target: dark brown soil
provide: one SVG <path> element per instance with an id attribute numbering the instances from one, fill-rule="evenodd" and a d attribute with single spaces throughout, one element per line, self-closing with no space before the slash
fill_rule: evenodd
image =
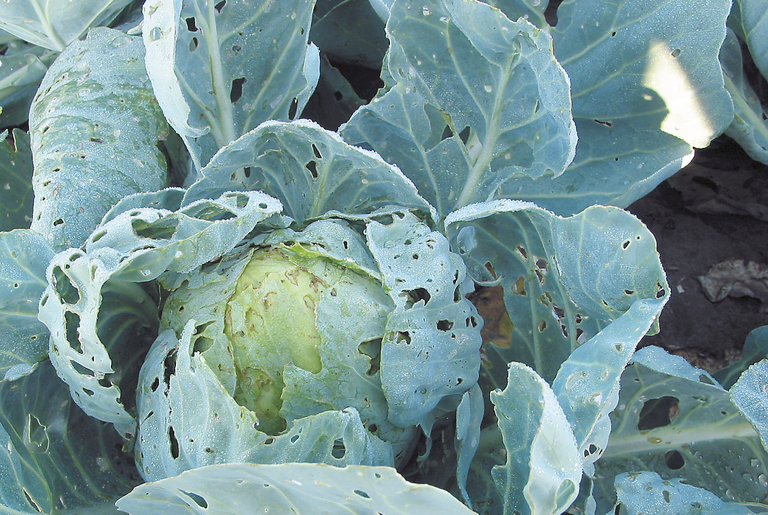
<path id="1" fill-rule="evenodd" d="M 738 358 L 746 336 L 754 328 L 768 324 L 768 305 L 753 297 L 727 298 L 714 303 L 707 298 L 697 277 L 706 274 L 712 266 L 727 260 L 741 260 L 768 266 L 768 220 L 765 215 L 768 210 L 768 166 L 751 160 L 730 138 L 721 137 L 706 149 L 699 151 L 691 164 L 643 198 L 631 205 L 628 210 L 640 218 L 656 236 L 658 247 L 672 293 L 671 298 L 661 315 L 661 333 L 647 338 L 641 343 L 661 346 L 672 352 L 683 355 L 695 364 L 709 370 L 716 369 Z"/>

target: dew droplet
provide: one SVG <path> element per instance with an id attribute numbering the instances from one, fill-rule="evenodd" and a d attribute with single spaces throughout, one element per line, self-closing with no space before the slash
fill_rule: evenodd
<path id="1" fill-rule="evenodd" d="M 658 444 L 662 442 L 662 439 L 658 437 L 650 437 L 646 440 L 650 443 L 654 444 Z"/>
<path id="2" fill-rule="evenodd" d="M 491 93 L 493 91 L 493 87 L 490 85 L 485 85 L 484 88 L 486 92 Z"/>
<path id="3" fill-rule="evenodd" d="M 146 277 L 150 275 L 151 273 L 151 271 L 147 269 L 143 269 L 140 271 L 141 275 L 142 275 Z"/>
<path id="4" fill-rule="evenodd" d="M 424 6 L 422 9 L 422 14 L 425 16 L 429 16 L 431 13 L 428 7 Z"/>

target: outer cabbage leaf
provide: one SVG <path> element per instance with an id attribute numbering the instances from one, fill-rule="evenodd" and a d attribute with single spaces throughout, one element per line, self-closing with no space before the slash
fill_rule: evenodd
<path id="1" fill-rule="evenodd" d="M 36 45 L 53 50 L 61 51 L 72 42 L 77 40 L 89 27 L 106 24 L 113 20 L 131 0 L 81 0 L 74 2 L 63 0 L 7 0 L 0 5 L 0 28 L 18 37 Z"/>
<path id="2" fill-rule="evenodd" d="M 232 192 L 214 200 L 200 200 L 176 212 L 147 208 L 126 212 L 95 230 L 85 245 L 85 251 L 71 248 L 56 255 L 47 271 L 48 286 L 41 300 L 39 317 L 51 331 L 50 357 L 60 376 L 69 386 L 74 399 L 89 415 L 114 424 L 119 432 L 127 437 L 134 433 L 135 420 L 122 404 L 133 390 L 125 387 L 122 402 L 120 383 L 135 381 L 135 375 L 112 367 L 136 367 L 135 360 L 146 352 L 146 337 L 156 335 L 157 307 L 155 302 L 138 283 L 151 281 L 167 271 L 185 273 L 231 250 L 261 221 L 282 209 L 278 201 L 259 192 Z"/>
<path id="3" fill-rule="evenodd" d="M 734 0 L 733 7 L 729 20 L 729 24 L 746 43 L 753 60 L 764 77 L 768 78 L 768 17 L 766 17 L 765 6 L 758 1 L 752 0 Z"/>
<path id="4" fill-rule="evenodd" d="M 140 486 L 116 503 L 119 509 L 130 514 L 154 512 L 174 513 L 246 512 L 255 510 L 279 513 L 298 513 L 382 513 L 393 514 L 434 513 L 469 514 L 473 513 L 446 492 L 428 485 L 419 485 L 406 482 L 393 468 L 381 467 L 351 466 L 340 468 L 317 464 L 286 463 L 274 465 L 233 464 L 211 466 L 186 472 L 176 477 Z"/>
<path id="5" fill-rule="evenodd" d="M 168 181 L 165 158 L 158 145 L 168 136 L 168 126 L 155 100 L 145 71 L 142 40 L 112 29 L 98 28 L 90 31 L 88 38 L 71 44 L 51 66 L 31 107 L 29 123 L 35 169 L 33 179 L 35 195 L 34 213 L 31 228 L 44 236 L 56 251 L 80 246 L 112 205 L 125 196 L 136 192 L 160 190 Z"/>
<path id="6" fill-rule="evenodd" d="M 768 164 L 768 127 L 766 110 L 761 104 L 758 96 L 750 84 L 743 68 L 743 60 L 740 43 L 733 31 L 729 29 L 724 43 L 720 52 L 720 59 L 724 74 L 726 87 L 733 99 L 735 115 L 731 125 L 726 129 L 725 134 L 732 138 L 754 159 Z"/>
<path id="7" fill-rule="evenodd" d="M 404 207 L 418 210 L 431 216 L 433 209 L 418 193 L 412 183 L 395 167 L 388 164 L 374 154 L 351 146 L 341 140 L 336 133 L 325 130 L 312 122 L 299 121 L 291 123 L 267 122 L 222 149 L 202 171 L 203 177 L 189 188 L 184 200 L 185 204 L 200 198 L 214 197 L 227 190 L 259 190 L 278 198 L 285 206 L 285 214 L 301 224 L 333 211 L 346 215 L 367 214 L 394 202 Z"/>
<path id="8" fill-rule="evenodd" d="M 455 445 L 457 457 L 456 474 L 456 482 L 464 502 L 472 509 L 472 504 L 466 485 L 473 459 L 480 444 L 482 423 L 485 410 L 483 393 L 477 383 L 469 391 L 465 392 L 456 410 L 456 422 Z"/>
<path id="9" fill-rule="evenodd" d="M 751 423 L 758 434 L 764 448 L 768 451 L 768 360 L 764 359 L 748 368 L 740 377 L 730 390 L 730 396 L 733 403 Z"/>
<path id="10" fill-rule="evenodd" d="M 564 512 L 577 497 L 582 470 L 581 455 L 568 420 L 551 388 L 532 368 L 520 363 L 509 363 L 507 387 L 502 391 L 493 391 L 490 395 L 498 420 L 498 425 L 506 450 L 506 464 L 492 468 L 491 475 L 499 490 L 503 504 L 502 513 L 507 514 L 558 514 Z"/>
<path id="11" fill-rule="evenodd" d="M 31 185 L 32 169 L 32 157 L 29 145 L 29 137 L 27 133 L 15 128 L 12 133 L 13 139 L 6 139 L 0 142 L 0 231 L 8 231 L 18 228 L 29 228 L 33 207 L 33 193 Z"/>
<path id="12" fill-rule="evenodd" d="M 235 462 L 262 463 L 310 462 L 343 466 L 353 464 L 392 466 L 394 462 L 391 447 L 367 431 L 354 408 L 341 411 L 327 411 L 297 420 L 287 431 L 278 436 L 271 436 L 255 429 L 257 420 L 255 414 L 237 403 L 217 377 L 201 353 L 193 351 L 200 341 L 200 337 L 193 339 L 197 321 L 191 319 L 184 328 L 180 340 L 171 329 L 161 333 L 147 356 L 139 381 L 139 414 L 140 426 L 136 449 L 138 467 L 145 480 L 152 481 L 177 475 L 183 471 L 213 464 Z"/>
<path id="13" fill-rule="evenodd" d="M 48 351 L 48 330 L 38 319 L 38 301 L 46 287 L 46 268 L 54 254 L 43 238 L 31 231 L 22 229 L 9 232 L 0 232 L 0 377 L 0 381 L 13 380 L 32 372 L 38 363 L 46 359 Z"/>
<path id="14" fill-rule="evenodd" d="M 768 357 L 768 325 L 756 328 L 748 334 L 741 352 L 741 359 L 724 368 L 712 374 L 724 388 L 729 389 L 737 380 L 743 371 L 751 365 Z"/>
<path id="15" fill-rule="evenodd" d="M 557 9 L 557 26 L 551 27 L 545 23 L 539 26 L 552 34 L 555 55 L 570 77 L 572 89 L 573 115 L 579 136 L 575 160 L 562 176 L 534 182 L 525 178 L 513 179 L 503 186 L 502 196 L 530 201 L 562 215 L 571 214 L 597 203 L 624 207 L 648 193 L 657 185 L 687 164 L 692 157 L 692 147 L 704 147 L 727 127 L 733 118 L 733 105 L 725 88 L 717 54 L 725 36 L 725 23 L 730 7 L 730 0 L 682 1 L 650 0 L 622 0 L 607 3 L 601 0 L 566 0 Z M 496 2 L 512 18 L 530 13 L 529 1 Z M 531 18 L 542 24 L 541 17 Z"/>
<path id="16" fill-rule="evenodd" d="M 595 493 L 599 513 L 608 510 L 615 502 L 613 483 L 615 476 L 629 470 L 643 470 L 657 472 L 663 479 L 678 478 L 690 485 L 708 490 L 724 500 L 742 502 L 767 502 L 768 454 L 754 428 L 731 401 L 729 395 L 709 374 L 692 366 L 681 357 L 669 355 L 660 348 L 646 347 L 637 352 L 622 376 L 618 407 L 611 416 L 613 429 L 606 451 L 597 463 Z"/>
<path id="17" fill-rule="evenodd" d="M 184 139 L 198 170 L 207 163 L 217 150 L 267 120 L 286 120 L 294 118 L 301 113 L 318 80 L 319 72 L 319 56 L 317 48 L 308 42 L 314 0 L 285 0 L 277 2 L 261 2 L 256 6 L 244 0 L 217 2 L 213 0 L 195 0 L 183 3 L 179 0 L 152 0 L 144 4 L 143 36 L 147 51 L 147 69 L 160 104 L 170 124 Z"/>
<path id="18" fill-rule="evenodd" d="M 746 515 L 754 513 L 748 507 L 734 503 L 726 503 L 709 491 L 685 484 L 678 479 L 664 480 L 657 474 L 652 472 L 622 474 L 616 477 L 615 484 L 617 495 L 616 507 L 608 513 L 618 515 L 664 515 L 669 513 L 684 514 L 721 515 Z"/>
<path id="19" fill-rule="evenodd" d="M 428 432 L 432 424 L 432 414 L 444 397 L 460 396 L 477 382 L 479 370 L 482 320 L 473 304 L 461 295 L 461 287 L 466 275 L 466 268 L 460 256 L 451 252 L 446 238 L 407 213 L 395 216 L 389 226 L 372 220 L 366 230 L 368 244 L 381 272 L 384 286 L 396 307 L 387 320 L 386 332 L 381 345 L 381 384 L 388 403 L 388 420 L 401 427 L 419 424 Z"/>
<path id="20" fill-rule="evenodd" d="M 516 361 L 528 364 L 547 380 L 551 381 L 572 351 L 607 327 L 638 304 L 635 313 L 620 325 L 629 331 L 620 337 L 634 339 L 634 343 L 621 349 L 631 353 L 631 349 L 649 328 L 661 305 L 644 311 L 639 306 L 647 302 L 666 301 L 669 291 L 652 235 L 642 223 L 630 214 L 617 208 L 598 206 L 568 218 L 562 218 L 529 203 L 500 200 L 467 207 L 452 214 L 445 221 L 452 247 L 464 257 L 470 276 L 481 283 L 501 286 L 513 330 L 509 341 L 488 342 L 484 348 L 482 383 L 488 389 L 501 388 L 506 384 L 506 363 Z"/>
<path id="21" fill-rule="evenodd" d="M 571 113 L 568 78 L 553 56 L 551 38 L 524 20 L 512 22 L 497 10 L 477 1 L 434 0 L 418 2 L 403 0 L 394 2 L 387 28 L 391 46 L 385 63 L 385 76 L 392 81 L 387 92 L 357 111 L 341 131 L 346 141 L 373 149 L 389 162 L 397 164 L 415 183 L 422 195 L 435 206 L 441 218 L 456 208 L 497 196 L 497 189 L 517 175 L 535 178 L 545 175 L 559 175 L 573 159 L 576 135 Z"/>
<path id="22" fill-rule="evenodd" d="M 17 40 L 12 40 L 3 48 L 0 42 L 0 110 L 2 114 L 0 118 L 0 128 L 24 124 L 28 118 L 30 105 L 40 83 L 50 64 L 54 60 L 58 53 Z"/>
<path id="23" fill-rule="evenodd" d="M 109 426 L 86 415 L 74 403 L 50 363 L 43 363 L 31 374 L 17 381 L 3 383 L 0 388 L 0 510 L 4 513 L 114 513 L 114 500 L 130 491 L 139 481 L 131 456 L 122 447 L 123 441 Z"/>

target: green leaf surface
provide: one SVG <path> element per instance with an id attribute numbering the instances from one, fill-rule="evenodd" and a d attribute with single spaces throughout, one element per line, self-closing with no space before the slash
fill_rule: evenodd
<path id="1" fill-rule="evenodd" d="M 731 400 L 750 422 L 760 437 L 763 446 L 768 452 L 768 360 L 765 359 L 747 368 L 730 390 Z"/>
<path id="2" fill-rule="evenodd" d="M 0 28 L 22 39 L 39 46 L 60 52 L 72 42 L 78 39 L 88 28 L 110 23 L 131 0 L 81 0 L 74 2 L 63 0 L 7 0 L 0 5 Z"/>
<path id="3" fill-rule="evenodd" d="M 346 141 L 373 149 L 389 162 L 397 164 L 436 208 L 441 218 L 457 208 L 496 196 L 498 188 L 517 175 L 536 178 L 546 175 L 558 176 L 573 159 L 576 134 L 571 116 L 568 78 L 553 56 L 550 36 L 524 20 L 512 22 L 501 13 L 480 2 L 470 2 L 430 0 L 426 2 L 395 1 L 387 28 L 391 46 L 385 64 L 385 73 L 392 81 L 387 92 L 357 111 L 341 131 Z"/>
<path id="4" fill-rule="evenodd" d="M 33 373 L 17 381 L 0 384 L 0 482 L 4 486 L 0 490 L 0 510 L 4 513 L 115 513 L 114 500 L 130 491 L 139 481 L 131 456 L 122 447 L 123 441 L 109 426 L 86 415 L 74 404 L 64 384 L 60 382 L 53 367 L 47 362 L 41 364 Z"/>
<path id="5" fill-rule="evenodd" d="M 506 463 L 502 466 L 495 466 L 490 472 L 503 500 L 502 514 L 558 514 L 567 509 L 576 497 L 582 472 L 580 451 L 568 420 L 551 388 L 532 368 L 520 363 L 509 363 L 507 387 L 502 391 L 493 391 L 490 395 L 498 420 L 498 424 L 506 450 Z"/>
<path id="6" fill-rule="evenodd" d="M 42 237 L 31 231 L 20 229 L 9 232 L 0 232 L 0 377 L 0 381 L 14 380 L 31 372 L 39 363 L 47 358 L 48 350 L 48 330 L 38 319 L 38 302 L 47 285 L 46 276 L 46 267 L 53 256 L 53 252 Z"/>
<path id="7" fill-rule="evenodd" d="M 0 128 L 24 124 L 28 117 L 30 105 L 40 83 L 50 64 L 54 60 L 58 53 L 44 48 L 35 46 L 19 40 L 12 40 L 4 47 L 0 47 L 0 110 L 2 114 L 0 118 Z"/>
<path id="8" fill-rule="evenodd" d="M 622 0 L 607 3 L 601 0 L 566 0 L 557 9 L 557 26 L 551 27 L 539 17 L 530 18 L 552 34 L 555 55 L 570 77 L 574 118 L 579 138 L 575 159 L 562 176 L 534 183 L 524 178 L 511 180 L 504 187 L 501 196 L 532 201 L 561 215 L 576 213 L 593 204 L 628 206 L 688 163 L 692 156 L 692 147 L 705 147 L 730 124 L 733 117 L 732 101 L 725 89 L 717 54 L 725 36 L 725 23 L 730 7 L 730 0 L 687 0 L 671 2 L 664 0 Z M 515 2 L 498 2 L 500 8 L 511 18 L 531 13 L 529 2 L 520 0 Z"/>
<path id="9" fill-rule="evenodd" d="M 393 468 L 356 466 L 338 468 L 325 465 L 288 463 L 276 465 L 232 464 L 211 466 L 186 472 L 177 477 L 140 486 L 117 503 L 118 508 L 130 514 L 154 512 L 170 514 L 192 514 L 196 513 L 262 511 L 281 513 L 367 513 L 406 514 L 435 512 L 460 515 L 473 513 L 457 500 L 442 490 L 426 485 L 418 485 L 406 482 Z"/>
<path id="10" fill-rule="evenodd" d="M 755 64 L 764 77 L 768 78 L 768 19 L 764 5 L 758 0 L 734 0 L 731 14 L 728 23 L 745 42 Z"/>
<path id="11" fill-rule="evenodd" d="M 726 129 L 725 134 L 732 138 L 754 159 L 764 163 L 768 163 L 768 126 L 766 109 L 761 105 L 759 97 L 752 87 L 744 70 L 744 63 L 740 43 L 734 32 L 729 29 L 724 43 L 720 53 L 720 59 L 724 73 L 726 88 L 731 95 L 733 100 L 735 113 L 734 118 L 730 126 Z"/>
<path id="12" fill-rule="evenodd" d="M 33 167 L 28 134 L 22 130 L 14 129 L 11 133 L 13 137 L 0 142 L 0 231 L 8 231 L 18 228 L 28 228 L 32 219 L 33 205 L 33 192 L 31 184 Z"/>
<path id="13" fill-rule="evenodd" d="M 463 394 L 476 383 L 480 366 L 480 353 L 482 320 L 473 304 L 461 295 L 461 287 L 466 275 L 466 268 L 459 255 L 450 252 L 448 239 L 408 214 L 395 216 L 389 226 L 372 220 L 366 230 L 368 244 L 383 276 L 383 283 L 395 306 L 387 321 L 381 352 L 381 382 L 389 407 L 389 420 L 401 427 L 419 424 L 426 428 L 431 426 L 430 415 L 444 397 Z"/>
<path id="14" fill-rule="evenodd" d="M 590 208 L 573 217 L 563 218 L 529 203 L 500 200 L 466 207 L 446 218 L 447 232 L 453 248 L 463 256 L 470 276 L 480 283 L 502 286 L 506 309 L 513 326 L 509 340 L 485 343 L 482 384 L 488 389 L 501 388 L 506 384 L 506 363 L 516 361 L 528 364 L 547 380 L 553 380 L 561 365 L 575 349 L 595 336 L 638 303 L 665 301 L 669 290 L 652 235 L 638 219 L 621 209 L 601 206 Z M 632 318 L 642 330 L 639 334 L 634 328 L 622 325 L 623 329 L 631 331 L 620 337 L 639 339 L 649 326 L 646 316 L 652 318 L 655 311 L 650 310 L 638 319 Z"/>
<path id="15" fill-rule="evenodd" d="M 664 515 L 670 513 L 680 514 L 721 515 L 746 515 L 754 513 L 748 507 L 734 503 L 726 503 L 709 491 L 686 484 L 677 479 L 665 480 L 655 473 L 651 472 L 628 473 L 617 476 L 615 480 L 617 495 L 617 506 L 621 506 L 620 510 L 612 510 L 608 513 L 619 515 Z"/>
<path id="16" fill-rule="evenodd" d="M 483 393 L 478 384 L 474 384 L 472 389 L 464 393 L 456 411 L 456 423 L 455 444 L 457 456 L 456 475 L 456 482 L 465 503 L 472 509 L 471 499 L 466 487 L 468 475 L 475 455 L 480 444 L 482 423 L 485 410 Z"/>
<path id="17" fill-rule="evenodd" d="M 611 416 L 613 431 L 603 457 L 597 462 L 595 493 L 599 513 L 608 510 L 614 503 L 613 477 L 627 471 L 654 471 L 664 479 L 679 478 L 689 485 L 709 490 L 725 501 L 765 503 L 768 498 L 768 455 L 752 425 L 730 400 L 729 392 L 717 384 L 709 374 L 688 364 L 683 358 L 670 355 L 658 347 L 646 347 L 637 352 L 622 376 L 618 407 Z"/>
<path id="18" fill-rule="evenodd" d="M 147 69 L 160 104 L 169 122 L 185 141 L 198 170 L 221 148 L 266 120 L 291 120 L 300 115 L 317 82 L 319 74 L 319 56 L 317 48 L 308 42 L 314 0 L 286 0 L 278 2 L 262 2 L 256 7 L 245 0 L 230 0 L 224 3 L 211 0 L 194 0 L 190 2 L 152 0 L 144 4 L 143 36 L 147 51 Z"/>
<path id="19" fill-rule="evenodd" d="M 139 469 L 145 480 L 152 481 L 177 475 L 183 471 L 217 463 L 243 462 L 248 463 L 275 463 L 298 462 L 323 463 L 338 466 L 365 464 L 390 466 L 394 463 L 391 447 L 367 431 L 354 408 L 341 411 L 327 411 L 297 420 L 287 431 L 277 436 L 271 436 L 256 429 L 257 418 L 254 413 L 239 405 L 221 383 L 201 353 L 193 351 L 200 337 L 193 339 L 196 323 L 192 318 L 184 328 L 180 340 L 171 329 L 161 333 L 147 356 L 139 381 L 139 417 L 140 423 L 136 452 Z"/>
<path id="20" fill-rule="evenodd" d="M 748 334 L 741 352 L 741 359 L 724 368 L 713 373 L 713 375 L 716 379 L 724 388 L 729 389 L 737 380 L 743 371 L 751 365 L 768 357 L 768 325 L 756 328 Z"/>
<path id="21" fill-rule="evenodd" d="M 176 212 L 147 208 L 126 212 L 100 227 L 91 235 L 83 250 L 70 249 L 55 256 L 48 271 L 48 286 L 41 301 L 40 318 L 51 331 L 51 358 L 60 376 L 69 386 L 76 401 L 88 414 L 104 421 L 113 422 L 120 433 L 126 436 L 134 433 L 135 420 L 122 403 L 120 382 L 131 381 L 112 367 L 135 366 L 134 359 L 147 351 L 146 337 L 155 335 L 158 314 L 156 303 L 137 283 L 151 281 L 167 271 L 185 273 L 229 251 L 262 220 L 281 210 L 279 202 L 259 192 L 232 192 L 214 200 L 200 200 Z M 123 349 L 130 355 L 119 360 L 112 357 Z M 110 291 L 114 294 L 113 304 L 104 305 Z M 125 389 L 124 396 L 128 398 L 131 389 Z"/>
<path id="22" fill-rule="evenodd" d="M 299 121 L 290 123 L 280 122 L 267 122 L 222 149 L 203 170 L 203 177 L 189 188 L 184 200 L 185 204 L 197 199 L 216 196 L 227 190 L 258 190 L 273 196 L 281 201 L 285 209 L 285 214 L 301 225 L 333 211 L 347 215 L 367 214 L 393 203 L 431 215 L 433 209 L 418 193 L 412 183 L 395 167 L 388 164 L 374 154 L 354 147 L 342 141 L 336 133 L 325 130 L 312 122 Z"/>
<path id="23" fill-rule="evenodd" d="M 153 95 L 143 62 L 144 51 L 141 39 L 112 29 L 98 28 L 90 31 L 88 38 L 71 44 L 49 68 L 31 108 L 29 123 L 34 165 L 33 185 L 35 193 L 34 213 L 31 228 L 44 236 L 56 251 L 80 246 L 110 208 L 124 196 L 143 191 L 153 191 L 163 188 L 168 182 L 165 157 L 158 146 L 168 137 L 168 127 Z"/>

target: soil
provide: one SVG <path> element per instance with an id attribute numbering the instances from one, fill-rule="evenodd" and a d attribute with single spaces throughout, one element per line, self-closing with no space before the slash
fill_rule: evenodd
<path id="1" fill-rule="evenodd" d="M 705 149 L 698 151 L 692 163 L 656 188 L 653 192 L 627 208 L 645 223 L 655 236 L 672 294 L 660 317 L 661 331 L 657 335 L 644 338 L 640 345 L 654 344 L 685 357 L 694 364 L 711 371 L 738 359 L 747 334 L 757 327 L 768 324 L 768 187 L 768 167 L 749 158 L 730 138 L 722 136 Z M 742 297 L 728 296 L 716 302 L 708 298 L 698 277 L 707 274 L 713 266 L 728 261 L 718 271 L 736 269 L 752 261 L 752 281 L 746 288 L 743 280 L 731 291 L 731 295 L 749 293 Z"/>

